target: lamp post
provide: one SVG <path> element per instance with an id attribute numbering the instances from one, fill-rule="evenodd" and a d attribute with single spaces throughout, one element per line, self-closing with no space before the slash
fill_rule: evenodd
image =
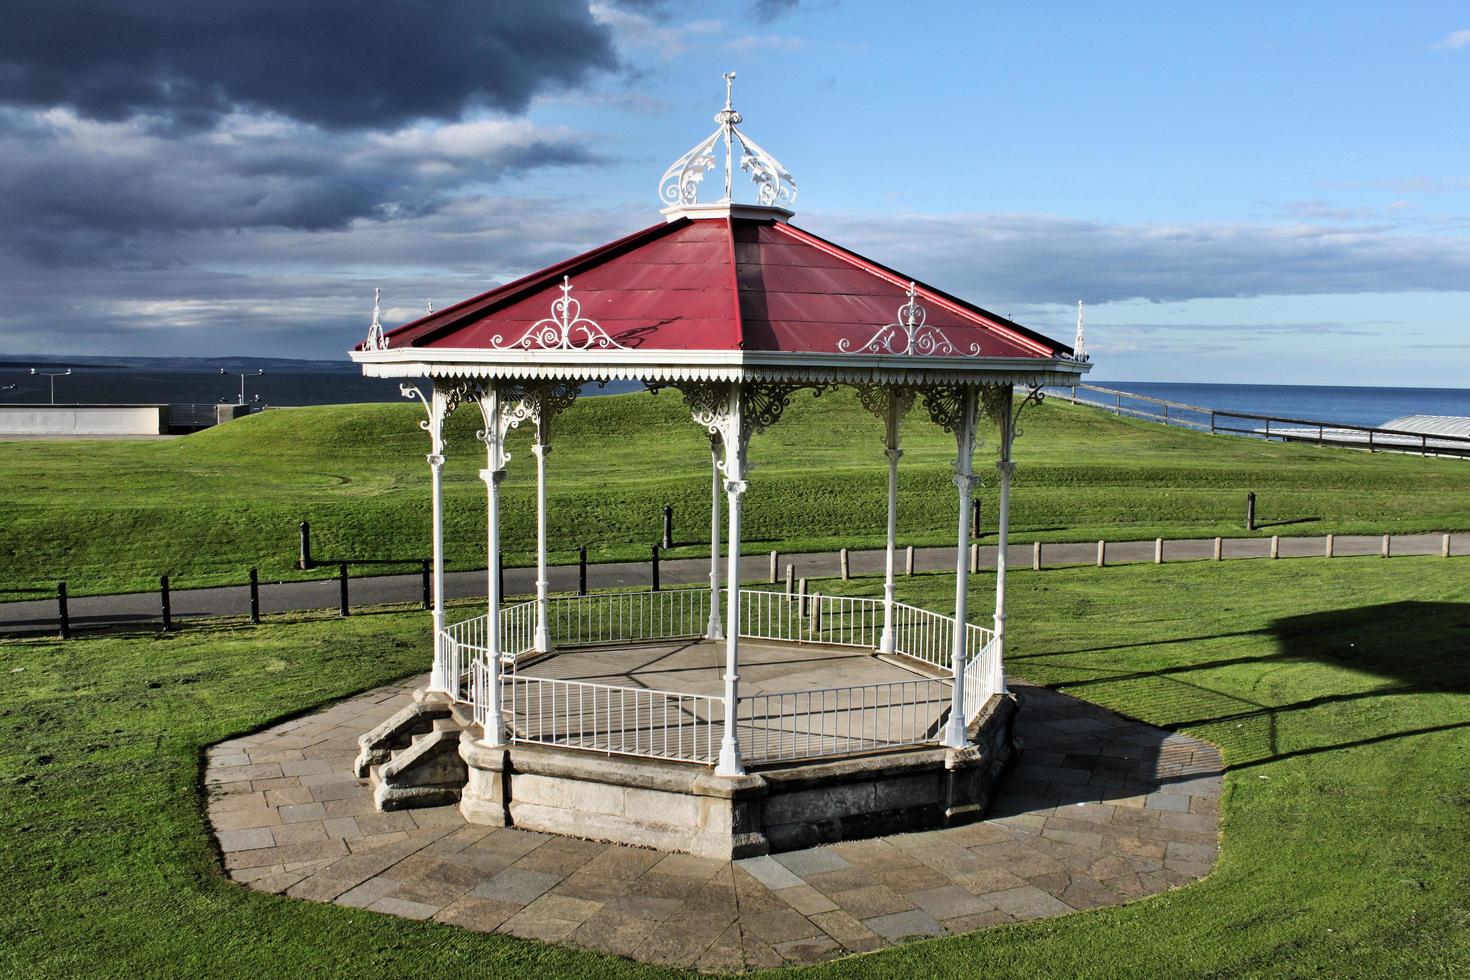
<path id="1" fill-rule="evenodd" d="M 245 380 L 248 376 L 252 376 L 249 372 L 230 372 L 222 368 L 218 370 L 220 375 L 234 374 L 238 374 L 240 378 L 240 392 L 237 404 L 242 405 L 246 404 L 245 395 Z M 258 369 L 253 376 L 262 376 L 264 374 L 263 369 Z"/>
<path id="2" fill-rule="evenodd" d="M 72 375 L 72 369 L 68 368 L 60 372 L 47 372 L 39 371 L 35 368 L 30 368 L 30 374 L 34 376 L 37 375 L 46 377 L 50 379 L 50 403 L 55 405 L 55 378 L 60 377 Z"/>

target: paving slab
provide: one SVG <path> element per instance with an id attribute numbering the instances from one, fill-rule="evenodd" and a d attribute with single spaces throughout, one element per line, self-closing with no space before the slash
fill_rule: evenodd
<path id="1" fill-rule="evenodd" d="M 1193 882 L 1210 871 L 1216 858 L 1223 768 L 1218 751 L 1206 742 L 1144 726 L 1058 692 L 1013 681 L 1021 705 L 1016 724 L 1023 759 L 1000 787 L 988 819 L 968 826 L 848 842 L 731 862 L 465 823 L 455 806 L 380 813 L 373 808 L 370 786 L 351 774 L 355 736 L 398 710 L 427 679 L 419 677 L 365 693 L 315 714 L 214 746 L 206 754 L 207 815 L 228 874 L 244 887 L 544 942 L 566 943 L 649 962 L 704 971 L 732 972 L 827 960 L 922 937 L 946 935 L 1121 903 Z"/>

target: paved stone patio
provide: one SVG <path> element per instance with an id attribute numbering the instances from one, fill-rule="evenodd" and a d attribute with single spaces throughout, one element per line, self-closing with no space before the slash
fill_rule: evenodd
<path id="1" fill-rule="evenodd" d="M 1222 766 L 1217 749 L 1205 742 L 1146 726 L 1049 690 L 1012 682 L 1021 699 L 1017 731 L 1023 750 L 986 820 L 966 827 L 872 839 L 729 862 L 465 823 L 455 808 L 377 813 L 367 783 L 350 774 L 357 736 L 409 702 L 422 677 L 372 691 L 318 713 L 210 748 L 206 773 L 209 815 L 228 875 L 251 888 L 549 942 L 564 942 L 651 962 L 708 970 L 761 968 L 870 951 L 910 937 L 938 936 L 1113 904 L 1190 883 L 1208 873 L 1215 861 Z"/>

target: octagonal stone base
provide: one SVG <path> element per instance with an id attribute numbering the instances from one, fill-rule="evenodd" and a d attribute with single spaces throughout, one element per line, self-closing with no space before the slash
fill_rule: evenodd
<path id="1" fill-rule="evenodd" d="M 469 822 L 621 843 L 726 860 L 880 835 L 953 826 L 982 819 L 999 779 L 1016 755 L 1013 737 L 1015 699 L 1007 694 L 992 697 L 970 727 L 972 746 L 961 750 L 930 747 L 811 762 L 763 766 L 737 778 L 717 777 L 708 768 L 684 763 L 606 755 L 548 745 L 486 746 L 471 729 L 461 735 L 460 752 L 468 767 L 468 781 L 461 798 L 460 811 Z"/>

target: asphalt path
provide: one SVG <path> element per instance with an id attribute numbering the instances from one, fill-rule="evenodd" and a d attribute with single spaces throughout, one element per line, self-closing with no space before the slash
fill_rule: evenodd
<path id="1" fill-rule="evenodd" d="M 160 623 L 162 606 L 158 592 L 70 597 L 68 610 L 73 629 Z M 261 615 L 339 607 L 339 586 L 336 578 L 306 582 L 260 583 Z M 248 586 L 172 590 L 171 611 L 174 621 L 249 615 Z M 422 599 L 422 576 L 417 573 L 351 578 L 348 589 L 352 607 L 418 601 Z M 0 634 L 48 633 L 57 631 L 57 599 L 0 603 Z M 588 589 L 647 587 L 653 582 L 649 562 L 588 565 Z M 829 578 L 841 574 L 838 552 L 779 555 L 777 574 L 782 580 L 789 562 L 796 577 Z M 1095 564 L 1099 545 L 1095 542 L 1049 543 L 1042 545 L 1042 567 Z M 709 559 L 677 559 L 660 562 L 660 582 L 664 587 L 708 582 Z M 446 599 L 482 597 L 488 593 L 485 570 L 448 572 L 445 581 Z M 1163 557 L 1165 562 L 1213 560 L 1214 538 L 1166 540 Z M 1105 558 L 1107 565 L 1155 561 L 1154 541 L 1107 542 Z M 1439 555 L 1442 551 L 1442 534 L 1393 535 L 1391 555 Z M 1221 557 L 1226 560 L 1270 558 L 1271 538 L 1224 538 Z M 954 548 L 915 548 L 915 573 L 953 571 L 956 557 Z M 1382 536 L 1336 536 L 1333 555 L 1342 557 L 1381 555 Z M 1279 558 L 1317 557 L 1325 554 L 1325 537 L 1279 537 Z M 851 551 L 848 566 L 852 576 L 882 576 L 884 568 L 883 550 Z M 535 568 L 505 568 L 504 575 L 507 597 L 522 596 L 534 593 Z M 747 584 L 771 581 L 769 554 L 742 556 L 740 579 Z M 554 593 L 572 593 L 579 587 L 577 565 L 558 565 L 548 568 L 549 589 Z M 1010 569 L 1023 573 L 1032 570 L 1033 545 L 1011 545 L 1008 550 Z M 979 547 L 978 568 L 994 569 L 998 548 L 983 544 Z M 1452 537 L 1452 555 L 1470 555 L 1470 533 Z M 905 550 L 899 548 L 896 573 L 906 574 Z"/>

